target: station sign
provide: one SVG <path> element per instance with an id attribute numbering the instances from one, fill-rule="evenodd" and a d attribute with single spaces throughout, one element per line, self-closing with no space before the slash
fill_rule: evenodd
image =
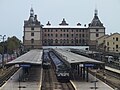
<path id="1" fill-rule="evenodd" d="M 20 67 L 31 67 L 31 65 L 29 64 L 20 64 Z"/>
<path id="2" fill-rule="evenodd" d="M 94 64 L 84 64 L 85 67 L 94 67 Z"/>

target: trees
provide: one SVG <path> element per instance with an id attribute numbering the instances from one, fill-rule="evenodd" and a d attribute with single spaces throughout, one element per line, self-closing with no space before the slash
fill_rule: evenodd
<path id="1" fill-rule="evenodd" d="M 14 51 L 19 49 L 22 43 L 21 42 L 16 36 L 12 36 L 14 37 L 8 37 L 8 38 L 4 43 L 4 52 L 6 53 L 12 54 Z M 3 51 L 3 42 L 1 42 L 0 45 L 0 53 L 2 53 Z"/>

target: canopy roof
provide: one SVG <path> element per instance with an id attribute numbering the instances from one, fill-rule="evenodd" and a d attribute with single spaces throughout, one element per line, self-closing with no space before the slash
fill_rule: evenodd
<path id="1" fill-rule="evenodd" d="M 95 64 L 99 63 L 97 64 L 103 64 L 103 62 L 98 61 L 87 57 L 76 54 L 62 49 L 54 49 L 57 53 L 63 57 L 67 62 L 72 63 L 94 63 L 92 64 L 97 63 Z"/>
<path id="2" fill-rule="evenodd" d="M 37 50 L 32 50 L 19 57 L 12 61 L 7 63 L 6 65 L 10 65 L 21 64 L 27 64 L 40 65 L 42 62 L 42 57 L 43 51 L 41 50 L 35 49 Z"/>

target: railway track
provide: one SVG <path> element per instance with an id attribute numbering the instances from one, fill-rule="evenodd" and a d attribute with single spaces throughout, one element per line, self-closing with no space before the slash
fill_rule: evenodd
<path id="1" fill-rule="evenodd" d="M 20 68 L 13 67 L 9 67 L 5 72 L 5 74 L 0 77 L 0 88 L 13 74 Z"/>
<path id="2" fill-rule="evenodd" d="M 111 71 L 105 70 L 104 72 L 102 71 L 98 71 L 96 74 L 97 79 L 98 78 L 107 84 L 114 88 L 118 88 L 118 90 L 120 90 L 120 74 L 115 73 Z M 89 72 L 93 75 L 95 75 L 95 72 L 91 70 Z"/>
<path id="3" fill-rule="evenodd" d="M 106 69 L 106 70 L 105 74 L 109 76 L 113 77 L 120 80 L 120 74 L 116 73 L 117 72 L 113 72 L 111 71 Z"/>
<path id="4" fill-rule="evenodd" d="M 68 80 L 66 83 L 66 80 L 58 80 L 55 73 L 55 68 L 53 63 L 51 61 L 51 65 L 50 68 L 47 69 L 43 69 L 43 73 L 42 86 L 41 90 L 75 90 L 72 85 Z"/>
<path id="5" fill-rule="evenodd" d="M 61 90 L 74 90 L 74 89 L 71 84 L 72 83 L 68 82 L 66 83 L 61 83 L 61 88 L 62 86 Z"/>

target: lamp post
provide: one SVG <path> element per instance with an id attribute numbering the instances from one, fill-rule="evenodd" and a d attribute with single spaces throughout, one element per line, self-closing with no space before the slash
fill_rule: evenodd
<path id="1" fill-rule="evenodd" d="M 3 47 L 2 56 L 2 68 L 4 68 L 4 42 L 6 35 L 0 35 L 0 37 L 3 37 L 0 39 L 4 40 L 1 42 L 3 42 L 2 47 Z"/>

